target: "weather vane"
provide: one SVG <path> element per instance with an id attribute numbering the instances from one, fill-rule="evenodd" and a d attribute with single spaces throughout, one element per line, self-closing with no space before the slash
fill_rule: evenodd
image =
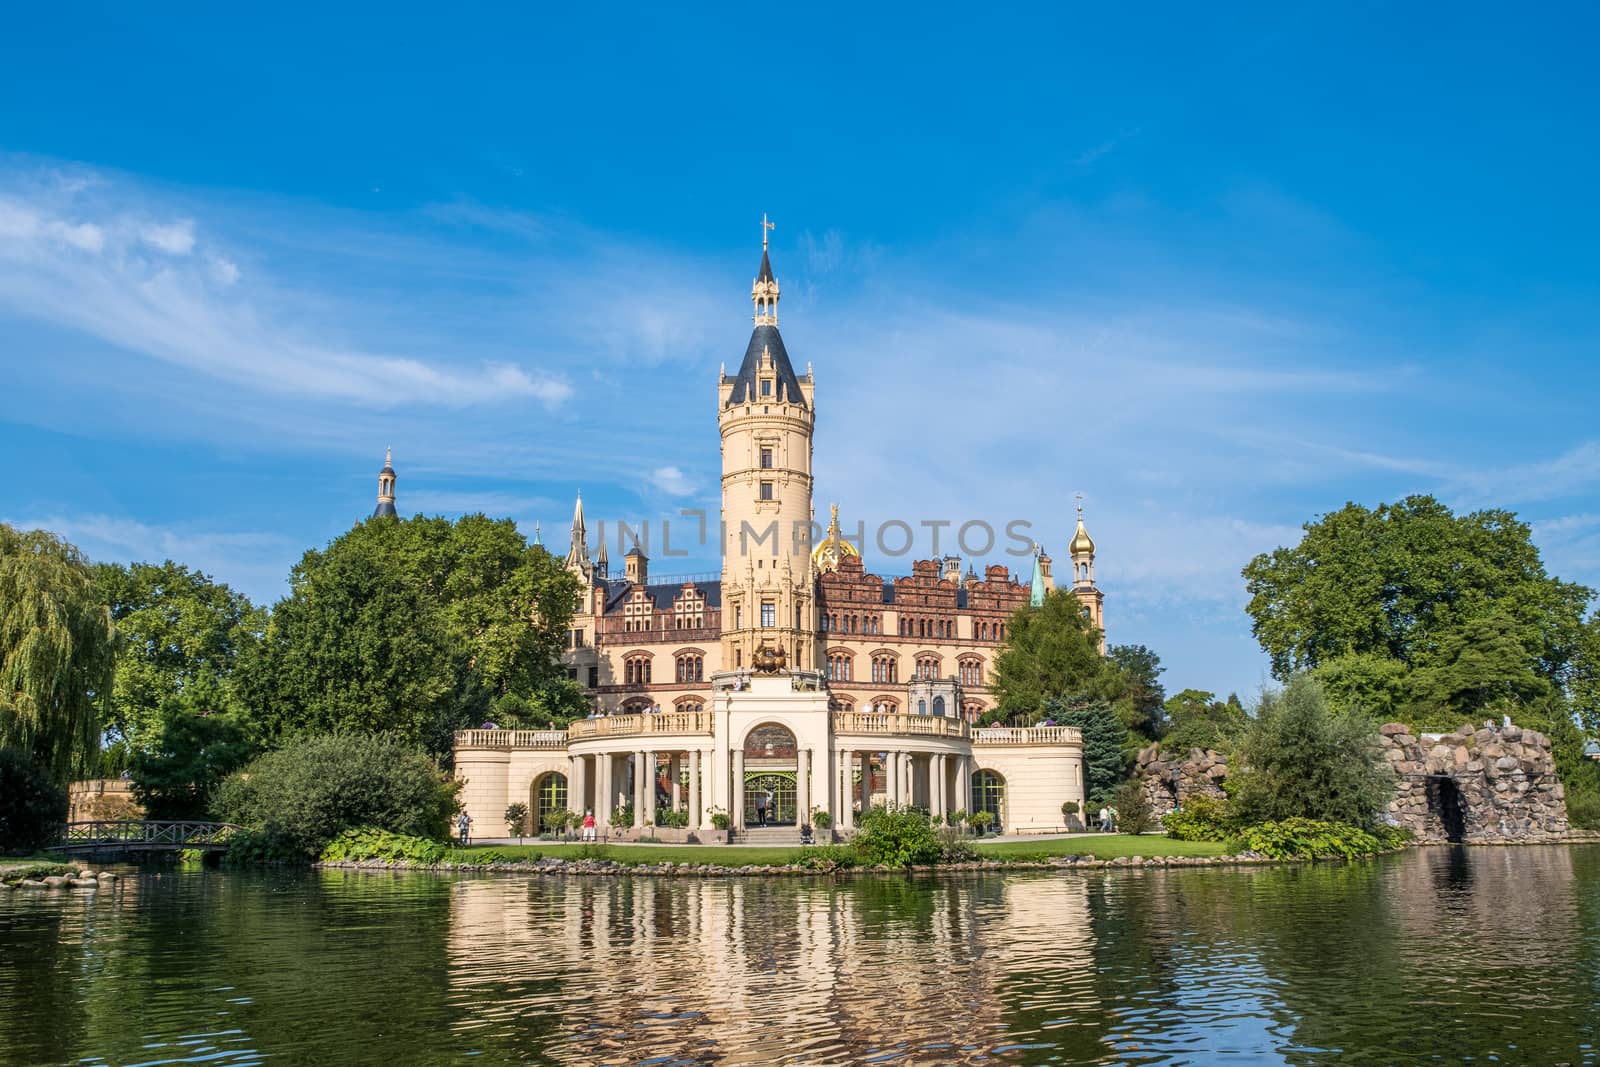
<path id="1" fill-rule="evenodd" d="M 769 221 L 767 216 L 764 212 L 762 223 L 763 232 L 762 236 L 763 248 L 764 252 L 768 250 L 768 239 L 770 230 L 775 229 L 775 225 Z"/>

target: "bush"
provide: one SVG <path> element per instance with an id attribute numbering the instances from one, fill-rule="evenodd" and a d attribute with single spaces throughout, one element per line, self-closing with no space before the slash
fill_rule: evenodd
<path id="1" fill-rule="evenodd" d="M 1295 675 L 1281 693 L 1264 695 L 1256 718 L 1241 741 L 1238 772 L 1231 773 L 1226 787 L 1241 825 L 1252 825 L 1295 818 L 1348 824 L 1372 830 L 1394 790 L 1394 776 L 1384 761 L 1372 722 L 1359 713 L 1330 711 L 1318 682 L 1308 674 Z"/>
<path id="2" fill-rule="evenodd" d="M 969 813 L 964 809 L 958 809 L 947 814 L 946 819 L 947 825 L 954 827 L 960 827 L 969 820 Z"/>
<path id="3" fill-rule="evenodd" d="M 611 812 L 608 822 L 612 828 L 623 828 L 632 827 L 634 820 L 634 806 L 630 804 L 625 804 L 618 807 Z"/>
<path id="4" fill-rule="evenodd" d="M 505 812 L 505 822 L 510 836 L 523 837 L 526 831 L 529 811 L 526 803 L 516 802 L 509 805 Z"/>
<path id="5" fill-rule="evenodd" d="M 1398 847 L 1406 841 L 1406 834 L 1392 827 L 1381 826 L 1375 834 L 1356 826 L 1328 821 L 1296 817 L 1247 827 L 1230 844 L 1231 851 L 1250 851 L 1276 859 L 1360 858 Z"/>
<path id="6" fill-rule="evenodd" d="M 175 820 L 204 819 L 209 816 L 208 806 L 212 793 L 227 776 L 240 768 L 254 752 L 241 727 L 227 716 L 194 714 L 170 705 L 163 709 L 164 717 L 159 737 L 153 750 L 133 754 L 128 767 L 133 791 L 149 819 Z"/>
<path id="7" fill-rule="evenodd" d="M 1589 792 L 1569 792 L 1566 797 L 1566 803 L 1569 821 L 1573 827 L 1581 829 L 1600 829 L 1600 794 Z"/>
<path id="8" fill-rule="evenodd" d="M 979 810 L 970 814 L 967 821 L 980 836 L 984 833 L 996 822 L 994 813 L 983 810 Z"/>
<path id="9" fill-rule="evenodd" d="M 310 859 L 320 855 L 324 847 L 345 830 L 366 827 L 408 836 L 445 840 L 460 783 L 448 780 L 429 757 L 393 735 L 336 734 L 307 738 L 259 758 L 218 787 L 212 806 L 219 814 L 251 831 L 230 847 L 230 862 L 276 859 Z"/>
<path id="10" fill-rule="evenodd" d="M 1080 808 L 1077 801 L 1069 800 L 1062 803 L 1061 810 L 1063 815 L 1064 821 L 1068 820 L 1079 812 Z"/>
<path id="11" fill-rule="evenodd" d="M 714 808 L 709 810 L 710 819 L 713 829 L 721 831 L 725 831 L 729 829 L 731 825 L 731 821 L 729 815 L 719 809 Z"/>
<path id="12" fill-rule="evenodd" d="M 1238 831 L 1238 825 L 1228 804 L 1221 799 L 1210 797 L 1196 797 L 1189 800 L 1178 810 L 1167 814 L 1162 820 L 1168 836 L 1176 840 L 1191 841 L 1225 841 Z"/>
<path id="13" fill-rule="evenodd" d="M 856 852 L 848 845 L 827 844 L 804 847 L 795 863 L 800 867 L 824 872 L 855 867 L 860 861 Z"/>
<path id="14" fill-rule="evenodd" d="M 346 830 L 332 840 L 321 852 L 321 861 L 327 862 L 381 860 L 433 866 L 445 859 L 446 850 L 443 844 L 423 838 L 398 834 L 370 827 L 363 827 L 358 829 Z"/>
<path id="15" fill-rule="evenodd" d="M 947 864 L 974 862 L 980 857 L 969 839 L 957 829 L 949 827 L 938 827 L 936 832 L 940 847 L 939 863 Z"/>
<path id="16" fill-rule="evenodd" d="M 858 828 L 850 843 L 863 862 L 870 865 L 903 866 L 938 863 L 942 853 L 941 843 L 928 817 L 923 813 L 894 806 L 875 806 L 863 815 Z"/>
<path id="17" fill-rule="evenodd" d="M 1138 781 L 1130 780 L 1119 785 L 1112 795 L 1111 804 L 1117 811 L 1116 828 L 1119 832 L 1137 835 L 1151 830 L 1155 825 L 1155 819 L 1148 802 L 1142 783 Z"/>
<path id="18" fill-rule="evenodd" d="M 812 817 L 813 825 L 820 830 L 827 830 L 831 828 L 832 824 L 832 816 L 828 811 L 819 809 L 813 812 Z"/>
<path id="19" fill-rule="evenodd" d="M 69 804 L 67 792 L 17 748 L 0 748 L 0 853 L 28 854 L 55 844 L 67 819 Z"/>
<path id="20" fill-rule="evenodd" d="M 688 827 L 689 814 L 687 810 L 676 811 L 668 810 L 658 810 L 655 819 L 655 825 L 670 828 L 684 828 Z"/>

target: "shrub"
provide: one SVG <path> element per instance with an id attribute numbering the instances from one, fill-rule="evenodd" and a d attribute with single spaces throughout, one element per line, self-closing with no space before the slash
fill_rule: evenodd
<path id="1" fill-rule="evenodd" d="M 974 829 L 980 835 L 986 832 L 995 821 L 995 816 L 992 812 L 981 810 L 971 813 L 968 817 L 968 822 Z"/>
<path id="2" fill-rule="evenodd" d="M 958 809 L 947 814 L 946 819 L 947 825 L 954 827 L 959 827 L 968 821 L 969 815 L 966 809 Z"/>
<path id="3" fill-rule="evenodd" d="M 939 862 L 947 864 L 973 862 L 980 858 L 971 841 L 957 829 L 949 827 L 938 827 L 936 833 L 940 848 Z"/>
<path id="4" fill-rule="evenodd" d="M 632 827 L 634 820 L 634 806 L 630 804 L 625 804 L 618 807 L 611 812 L 608 822 L 611 827 L 618 828 Z"/>
<path id="5" fill-rule="evenodd" d="M 1402 832 L 1388 826 L 1380 827 L 1376 834 L 1356 826 L 1328 821 L 1295 817 L 1246 827 L 1230 844 L 1232 851 L 1251 851 L 1276 859 L 1360 858 L 1398 847 L 1406 838 Z"/>
<path id="6" fill-rule="evenodd" d="M 369 826 L 345 831 L 330 841 L 321 854 L 322 862 L 379 860 L 405 862 L 431 866 L 440 863 L 445 857 L 447 849 L 439 842 L 419 837 L 397 834 Z"/>
<path id="7" fill-rule="evenodd" d="M 1193 841 L 1224 841 L 1237 832 L 1238 826 L 1229 805 L 1221 799 L 1210 797 L 1196 797 L 1189 800 L 1179 809 L 1164 816 L 1162 822 L 1168 836 L 1176 840 Z"/>
<path id="8" fill-rule="evenodd" d="M 874 806 L 863 816 L 850 844 L 864 862 L 871 865 L 904 866 L 937 863 L 943 850 L 929 818 L 923 813 L 894 806 Z"/>
<path id="9" fill-rule="evenodd" d="M 729 815 L 725 812 L 716 808 L 708 809 L 710 820 L 714 829 L 722 831 L 728 830 L 732 824 Z"/>
<path id="10" fill-rule="evenodd" d="M 459 866 L 486 866 L 505 861 L 508 857 L 503 853 L 494 849 L 449 849 L 446 857 L 451 862 Z"/>
<path id="11" fill-rule="evenodd" d="M 163 709 L 164 718 L 157 743 L 151 751 L 134 753 L 128 767 L 133 790 L 148 818 L 178 820 L 207 818 L 209 797 L 218 784 L 248 760 L 254 751 L 240 726 L 224 715 L 197 715 L 169 706 Z"/>
<path id="12" fill-rule="evenodd" d="M 670 828 L 687 828 L 689 817 L 687 810 L 678 811 L 666 810 L 658 810 L 655 819 L 655 825 Z"/>
<path id="13" fill-rule="evenodd" d="M 1569 821 L 1573 827 L 1581 829 L 1600 829 L 1600 794 L 1585 792 L 1569 792 L 1566 797 L 1566 803 Z"/>
<path id="14" fill-rule="evenodd" d="M 1136 835 L 1146 832 L 1156 825 L 1141 781 L 1128 780 L 1119 785 L 1112 795 L 1111 804 L 1117 810 L 1116 828 L 1119 832 Z"/>
<path id="15" fill-rule="evenodd" d="M 614 857 L 610 846 L 600 843 L 585 843 L 580 846 L 574 855 L 576 859 L 582 861 L 609 861 Z"/>
<path id="16" fill-rule="evenodd" d="M 804 847 L 795 863 L 802 868 L 824 871 L 830 871 L 855 867 L 860 861 L 858 854 L 849 845 L 826 844 Z"/>
<path id="17" fill-rule="evenodd" d="M 1281 693 L 1266 695 L 1240 746 L 1240 771 L 1230 774 L 1227 787 L 1240 824 L 1251 825 L 1295 818 L 1341 823 L 1372 829 L 1394 790 L 1394 778 L 1382 756 L 1372 722 L 1359 713 L 1330 711 L 1318 682 L 1308 674 L 1295 675 Z"/>
<path id="18" fill-rule="evenodd" d="M 526 803 L 516 802 L 509 805 L 505 812 L 505 820 L 509 835 L 521 837 L 525 834 L 529 811 Z"/>
<path id="19" fill-rule="evenodd" d="M 1069 800 L 1062 803 L 1061 810 L 1065 821 L 1069 820 L 1071 816 L 1076 815 L 1080 809 L 1078 801 Z"/>
<path id="20" fill-rule="evenodd" d="M 47 847 L 55 843 L 67 818 L 69 804 L 67 792 L 17 748 L 0 748 L 0 853 L 30 853 Z"/>
<path id="21" fill-rule="evenodd" d="M 812 821 L 814 826 L 820 830 L 827 830 L 831 828 L 832 824 L 832 816 L 828 811 L 819 809 L 814 811 L 812 815 Z"/>
<path id="22" fill-rule="evenodd" d="M 212 807 L 227 820 L 245 826 L 251 833 L 239 836 L 237 851 L 230 841 L 230 860 L 309 859 L 319 856 L 325 846 L 346 829 L 368 827 L 408 836 L 445 839 L 460 783 L 446 779 L 431 758 L 394 736 L 338 734 L 310 737 L 259 758 L 218 787 Z"/>

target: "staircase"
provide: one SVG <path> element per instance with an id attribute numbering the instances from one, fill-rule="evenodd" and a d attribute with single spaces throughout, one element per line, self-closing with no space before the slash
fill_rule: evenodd
<path id="1" fill-rule="evenodd" d="M 753 826 L 730 833 L 730 844 L 757 845 L 775 847 L 799 847 L 801 843 L 800 829 L 796 826 Z"/>

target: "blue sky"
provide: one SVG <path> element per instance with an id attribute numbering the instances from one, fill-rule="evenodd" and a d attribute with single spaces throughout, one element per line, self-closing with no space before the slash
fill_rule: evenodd
<path id="1" fill-rule="evenodd" d="M 1027 520 L 1060 559 L 1076 493 L 1085 494 L 1112 641 L 1149 644 L 1164 657 L 1169 688 L 1255 691 L 1265 663 L 1249 633 L 1239 567 L 1326 509 L 1429 491 L 1457 507 L 1508 506 L 1530 521 L 1552 572 L 1600 586 L 1600 432 L 1594 420 L 1600 323 L 1593 13 L 1575 4 L 1509 20 L 1504 6 L 1195 9 L 767 7 L 607 10 L 600 16 L 386 5 L 337 15 L 312 7 L 251 14 L 199 6 L 15 12 L 0 47 L 0 519 L 61 530 L 97 558 L 185 560 L 267 602 L 281 594 L 289 565 L 369 511 L 385 445 L 394 445 L 402 511 L 503 513 L 561 543 L 578 487 L 591 517 L 643 521 L 716 505 L 715 372 L 743 355 L 762 212 L 771 214 L 785 341 L 818 374 L 817 501 L 861 521 Z M 716 561 L 694 552 L 655 571 L 713 570 Z M 868 549 L 869 567 L 909 571 Z"/>

